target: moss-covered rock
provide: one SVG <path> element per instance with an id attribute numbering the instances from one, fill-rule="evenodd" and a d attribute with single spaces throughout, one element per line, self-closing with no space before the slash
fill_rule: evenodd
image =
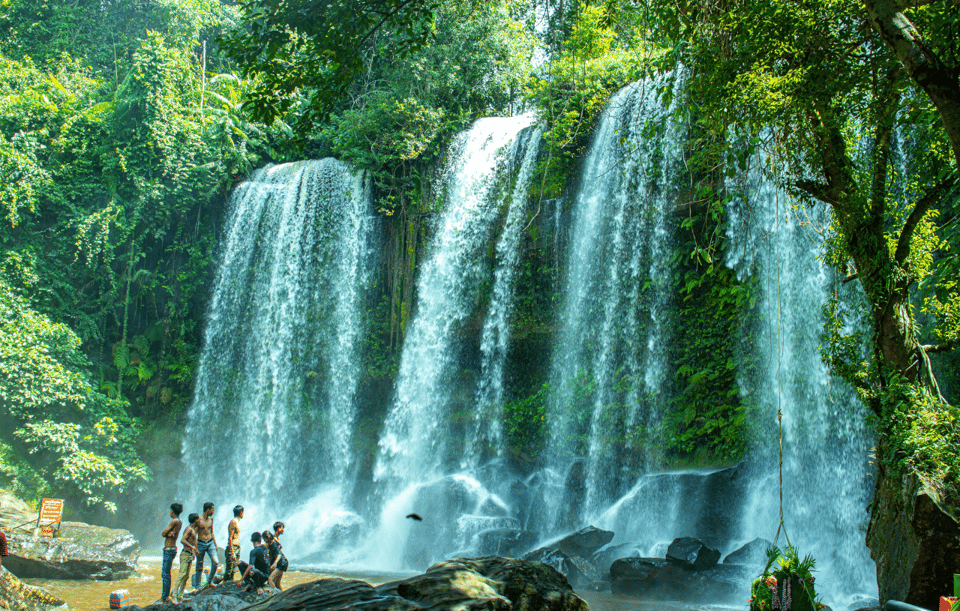
<path id="1" fill-rule="evenodd" d="M 0 568 L 0 608 L 15 611 L 47 611 L 59 608 L 67 609 L 66 603 L 43 589 L 25 584 L 9 571 Z"/>
<path id="2" fill-rule="evenodd" d="M 436 564 L 421 575 L 375 587 L 363 581 L 329 578 L 299 585 L 249 607 L 246 611 L 271 611 L 360 609 L 399 611 L 428 608 L 434 611 L 452 610 L 527 611 L 588 611 L 587 603 L 575 594 L 563 576 L 551 567 L 538 563 L 492 556 L 473 559 L 460 558 Z"/>
<path id="3" fill-rule="evenodd" d="M 960 525 L 944 509 L 934 486 L 930 486 L 912 470 L 897 472 L 888 465 L 882 465 L 878 472 L 877 486 L 867 536 L 867 543 L 877 567 L 877 576 L 881 605 L 890 600 L 897 600 L 929 609 L 938 609 L 940 596 L 953 593 L 953 574 L 960 565 Z"/>

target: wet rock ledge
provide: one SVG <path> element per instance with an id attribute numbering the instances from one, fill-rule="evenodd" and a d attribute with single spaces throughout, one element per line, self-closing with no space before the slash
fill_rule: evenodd
<path id="1" fill-rule="evenodd" d="M 326 578 L 293 587 L 280 593 L 268 588 L 261 597 L 248 593 L 241 595 L 233 584 L 204 590 L 187 603 L 179 605 L 157 604 L 146 607 L 152 611 L 232 611 L 240 609 L 247 611 L 341 610 L 398 611 L 430 609 L 434 611 L 454 610 L 525 611 L 588 611 L 587 603 L 574 593 L 565 577 L 551 567 L 540 563 L 494 556 L 478 558 L 458 558 L 433 565 L 424 574 L 375 587 L 363 581 L 338 578 Z"/>

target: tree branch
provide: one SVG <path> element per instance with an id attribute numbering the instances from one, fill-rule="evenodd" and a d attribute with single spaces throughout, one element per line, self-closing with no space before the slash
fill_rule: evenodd
<path id="1" fill-rule="evenodd" d="M 901 266 L 910 255 L 910 241 L 915 230 L 921 220 L 934 204 L 938 202 L 950 189 L 954 183 L 953 179 L 947 179 L 929 190 L 919 201 L 909 215 L 900 234 L 894 257 L 895 262 Z"/>
<path id="2" fill-rule="evenodd" d="M 953 349 L 955 343 L 951 342 L 946 344 L 932 345 L 925 345 L 921 346 L 922 350 L 927 354 L 936 353 L 940 353 L 947 352 Z"/>
<path id="3" fill-rule="evenodd" d="M 872 25 L 887 45 L 896 55 L 914 82 L 921 87 L 938 109 L 957 163 L 960 168 L 960 81 L 925 42 L 909 19 L 903 15 L 896 0 L 863 0 Z"/>
<path id="4" fill-rule="evenodd" d="M 901 10 L 906 9 L 913 8 L 917 8 L 934 4 L 942 0 L 898 0 L 898 6 Z"/>

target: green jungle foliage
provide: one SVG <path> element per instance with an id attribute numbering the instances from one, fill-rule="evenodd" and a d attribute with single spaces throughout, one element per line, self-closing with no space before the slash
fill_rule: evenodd
<path id="1" fill-rule="evenodd" d="M 0 435 L 3 462 L 0 477 L 30 497 L 72 481 L 76 498 L 110 508 L 117 494 L 150 478 L 142 461 L 177 452 L 195 372 L 200 324 L 226 189 L 267 159 L 282 156 L 274 148 L 285 139 L 281 123 L 269 131 L 239 113 L 247 83 L 229 73 L 209 75 L 211 70 L 225 65 L 212 49 L 205 55 L 201 43 L 234 22 L 235 10 L 216 1 L 77 2 L 66 4 L 28 0 L 13 0 L 0 4 L 0 214 L 0 274 L 7 311 L 46 329 L 43 334 L 4 317 L 4 343 L 50 355 L 50 364 L 34 364 L 54 377 L 31 388 L 7 369 L 3 416 L 17 422 Z M 30 406 L 16 411 L 7 404 Z"/>

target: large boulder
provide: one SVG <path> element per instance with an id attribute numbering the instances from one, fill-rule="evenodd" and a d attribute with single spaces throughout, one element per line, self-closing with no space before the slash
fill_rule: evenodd
<path id="1" fill-rule="evenodd" d="M 525 561 L 542 563 L 554 569 L 565 577 L 573 587 L 580 587 L 601 581 L 603 577 L 591 561 L 579 556 L 570 555 L 555 547 L 550 546 L 532 551 L 522 556 Z"/>
<path id="2" fill-rule="evenodd" d="M 536 543 L 538 537 L 536 533 L 520 529 L 500 528 L 481 532 L 478 536 L 478 555 L 492 555 L 508 557 L 516 557 Z"/>
<path id="3" fill-rule="evenodd" d="M 877 568 L 880 601 L 897 600 L 928 609 L 938 609 L 940 596 L 953 591 L 953 574 L 960 563 L 960 525 L 940 506 L 940 496 L 936 490 L 924 482 L 913 472 L 895 473 L 882 463 L 878 470 L 876 491 L 866 539 Z"/>
<path id="4" fill-rule="evenodd" d="M 631 557 L 616 560 L 611 567 L 612 593 L 639 597 L 647 600 L 674 601 L 699 604 L 703 603 L 716 604 L 739 602 L 745 599 L 745 591 L 749 589 L 749 576 L 745 574 L 742 568 L 732 565 L 718 565 L 703 571 L 686 570 L 664 559 Z"/>
<path id="5" fill-rule="evenodd" d="M 774 545 L 771 541 L 761 538 L 757 538 L 739 548 L 725 557 L 723 561 L 724 564 L 731 564 L 755 566 L 765 566 L 768 561 L 767 552 Z"/>
<path id="6" fill-rule="evenodd" d="M 617 545 L 609 546 L 602 548 L 594 553 L 591 557 L 592 562 L 603 574 L 608 574 L 612 563 L 621 558 L 632 557 L 639 557 L 640 553 L 637 547 L 634 543 L 623 543 Z"/>
<path id="7" fill-rule="evenodd" d="M 589 557 L 600 548 L 609 543 L 614 537 L 614 533 L 610 531 L 599 529 L 593 526 L 588 526 L 562 539 L 553 546 L 571 556 Z"/>
<path id="8" fill-rule="evenodd" d="M 236 581 L 229 581 L 219 586 L 204 588 L 192 597 L 186 599 L 178 605 L 170 603 L 155 603 L 146 607 L 152 611 L 236 611 L 270 598 L 280 591 L 268 586 L 264 586 L 262 594 L 258 594 L 254 591 L 245 592 L 242 587 L 236 586 Z M 134 605 L 126 608 L 132 611 L 140 609 L 140 607 Z"/>
<path id="9" fill-rule="evenodd" d="M 66 609 L 66 603 L 43 589 L 25 584 L 9 571 L 0 567 L 0 608 L 16 611 L 49 611 L 53 609 Z"/>
<path id="10" fill-rule="evenodd" d="M 7 533 L 9 555 L 4 561 L 4 566 L 21 578 L 119 580 L 125 579 L 137 574 L 136 569 L 141 547 L 129 531 L 102 527 L 73 522 L 63 522 L 57 537 L 50 538 L 17 531 Z"/>
<path id="11" fill-rule="evenodd" d="M 689 571 L 703 571 L 716 565 L 721 555 L 719 551 L 708 547 L 700 541 L 691 537 L 682 537 L 674 540 L 667 549 L 666 560 L 679 567 Z"/>
<path id="12" fill-rule="evenodd" d="M 20 499 L 8 492 L 4 491 L 0 491 L 0 530 L 9 531 L 18 527 L 28 525 L 35 522 L 37 518 L 37 512 L 31 509 L 29 505 Z"/>
<path id="13" fill-rule="evenodd" d="M 248 607 L 246 611 L 288 611 L 307 609 L 313 611 L 351 609 L 403 611 L 428 608 L 432 611 L 455 610 L 568 611 L 588 611 L 587 604 L 575 594 L 563 576 L 545 565 L 518 560 L 489 556 L 475 559 L 459 558 L 434 565 L 421 575 L 375 587 L 363 581 L 330 578 L 296 586 Z"/>

